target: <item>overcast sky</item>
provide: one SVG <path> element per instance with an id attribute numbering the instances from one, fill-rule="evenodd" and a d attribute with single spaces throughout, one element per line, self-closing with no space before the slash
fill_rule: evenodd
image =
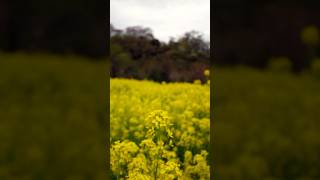
<path id="1" fill-rule="evenodd" d="M 168 41 L 170 37 L 178 37 L 189 31 L 194 30 L 202 32 L 206 40 L 210 40 L 210 0 L 110 0 L 110 21 L 116 28 L 123 29 L 129 26 L 134 26 L 138 25 L 151 28 L 155 37 L 163 41 Z"/>

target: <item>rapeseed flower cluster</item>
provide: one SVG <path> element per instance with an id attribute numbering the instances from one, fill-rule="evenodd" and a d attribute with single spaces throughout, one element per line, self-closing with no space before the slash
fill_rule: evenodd
<path id="1" fill-rule="evenodd" d="M 144 81 L 121 79 L 111 79 L 110 93 L 111 97 L 110 105 L 111 153 L 111 167 L 113 179 L 149 180 L 171 180 L 180 179 L 184 180 L 201 179 L 210 179 L 209 167 L 207 158 L 210 139 L 210 101 L 209 103 L 210 92 L 208 84 L 170 83 L 164 83 L 160 84 L 148 81 Z"/>

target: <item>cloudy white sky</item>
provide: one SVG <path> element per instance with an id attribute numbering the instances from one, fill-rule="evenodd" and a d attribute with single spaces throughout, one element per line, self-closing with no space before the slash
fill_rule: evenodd
<path id="1" fill-rule="evenodd" d="M 110 0 L 110 21 L 116 28 L 123 29 L 129 26 L 134 26 L 138 25 L 151 28 L 155 37 L 163 41 L 168 41 L 170 37 L 178 37 L 189 31 L 194 30 L 202 32 L 206 40 L 210 40 L 210 0 Z"/>

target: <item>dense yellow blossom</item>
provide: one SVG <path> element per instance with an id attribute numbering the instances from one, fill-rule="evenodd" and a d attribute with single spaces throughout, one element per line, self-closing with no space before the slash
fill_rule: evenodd
<path id="1" fill-rule="evenodd" d="M 111 98 L 110 105 L 111 153 L 111 167 L 113 174 L 112 178 L 116 179 L 147 180 L 151 179 L 166 180 L 171 180 L 180 179 L 184 180 L 201 179 L 210 179 L 209 167 L 207 158 L 210 139 L 210 94 L 209 85 L 198 83 L 194 84 L 188 83 L 157 83 L 148 81 L 144 81 L 121 79 L 111 79 L 110 94 Z"/>

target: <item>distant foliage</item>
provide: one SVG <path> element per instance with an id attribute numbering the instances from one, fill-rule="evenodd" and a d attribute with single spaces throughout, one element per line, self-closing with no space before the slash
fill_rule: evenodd
<path id="1" fill-rule="evenodd" d="M 46 0 L 48 1 L 34 0 L 23 1 L 17 0 L 0 0 L 0 50 L 12 52 L 18 51 L 39 52 L 46 52 L 64 54 L 75 54 L 96 57 L 107 57 L 107 48 L 106 44 L 107 38 L 106 28 L 109 26 L 106 23 L 106 1 L 102 0 L 89 1 L 83 0 Z"/>
<path id="2" fill-rule="evenodd" d="M 142 79 L 148 79 L 158 81 L 184 81 L 191 82 L 195 79 L 200 79 L 204 82 L 203 70 L 209 67 L 210 63 L 210 43 L 204 40 L 201 33 L 194 31 L 188 32 L 179 38 L 177 39 L 171 39 L 168 43 L 162 42 L 154 37 L 151 29 L 138 26 L 128 28 L 124 30 L 118 30 L 110 24 L 110 29 L 111 43 L 110 41 L 112 69 L 111 76 L 114 77 L 120 77 Z M 121 48 L 121 54 L 126 54 L 126 57 L 120 56 L 114 56 L 114 54 L 119 53 L 119 48 Z M 120 47 L 117 49 L 114 47 Z"/>

